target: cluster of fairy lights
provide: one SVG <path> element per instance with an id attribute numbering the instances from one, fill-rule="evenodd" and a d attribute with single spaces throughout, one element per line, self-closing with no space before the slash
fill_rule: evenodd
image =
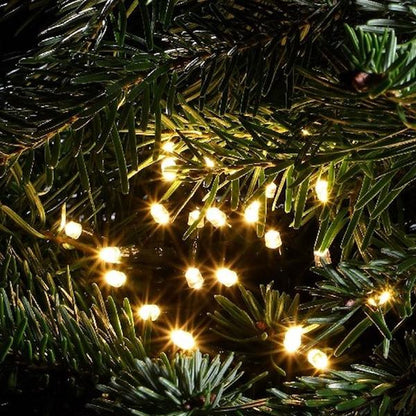
<path id="1" fill-rule="evenodd" d="M 188 213 L 188 225 L 192 225 L 198 220 L 197 228 L 204 228 L 204 219 L 216 228 L 227 226 L 227 214 L 217 207 L 209 207 L 205 213 L 205 218 L 201 218 L 201 211 L 196 209 Z M 286 352 L 290 354 L 298 352 L 302 346 L 302 338 L 308 329 L 298 325 L 287 328 L 284 338 L 283 345 Z M 183 350 L 191 350 L 197 347 L 196 341 L 191 332 L 176 328 L 171 331 L 170 340 L 174 345 Z M 317 348 L 312 348 L 307 353 L 307 360 L 316 370 L 326 370 L 329 365 L 329 357 L 325 352 Z M 120 263 L 123 255 L 119 247 L 109 246 L 98 249 L 98 258 L 103 262 L 114 266 Z M 204 278 L 198 267 L 189 267 L 183 274 L 190 289 L 199 290 L 204 286 Z M 215 277 L 223 286 L 230 287 L 239 282 L 237 272 L 226 267 L 220 267 L 215 272 Z M 153 203 L 150 207 L 150 213 L 156 223 L 160 225 L 168 225 L 171 221 L 171 216 L 165 206 L 159 203 Z M 139 318 L 145 321 L 154 322 L 160 317 L 161 310 L 157 304 L 143 304 L 137 311 Z M 104 273 L 104 281 L 109 285 L 116 288 L 123 286 L 127 280 L 126 274 L 115 267 Z M 176 158 L 169 156 L 162 158 L 161 166 L 162 176 L 165 181 L 172 181 L 177 178 L 176 167 Z M 249 224 L 255 224 L 259 221 L 260 211 L 260 202 L 256 200 L 249 203 L 244 210 L 244 219 Z M 282 245 L 282 240 L 279 231 L 270 228 L 264 233 L 265 246 L 270 249 L 279 249 Z M 371 307 L 379 307 L 388 303 L 393 296 L 388 288 L 378 294 L 374 294 L 367 298 L 367 304 Z M 83 225 L 74 221 L 65 222 L 63 231 L 70 238 L 76 240 L 83 234 Z M 325 179 L 317 179 L 315 186 L 316 198 L 323 203 L 327 203 L 329 198 L 328 183 Z M 315 251 L 315 265 L 320 266 L 331 261 L 329 250 Z M 272 182 L 265 187 L 265 196 L 269 199 L 274 198 L 278 186 Z M 174 151 L 174 143 L 168 142 L 163 145 L 163 151 L 170 153 Z M 212 159 L 205 157 L 206 166 L 210 168 L 214 167 L 215 163 Z"/>

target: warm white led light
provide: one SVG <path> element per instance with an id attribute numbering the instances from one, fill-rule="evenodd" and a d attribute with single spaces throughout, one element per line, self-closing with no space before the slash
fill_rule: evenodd
<path id="1" fill-rule="evenodd" d="M 81 236 L 83 229 L 82 225 L 79 223 L 73 221 L 69 221 L 71 222 L 66 223 L 64 229 L 65 234 L 69 237 L 73 239 L 77 239 Z"/>
<path id="2" fill-rule="evenodd" d="M 143 305 L 139 308 L 138 313 L 139 317 L 143 320 L 148 320 L 155 321 L 159 316 L 161 312 L 159 307 L 157 305 L 153 304 L 146 304 L 144 305 Z"/>
<path id="3" fill-rule="evenodd" d="M 114 270 L 109 270 L 111 271 L 106 272 L 104 276 L 104 278 L 107 284 L 114 287 L 120 287 L 126 282 L 127 278 L 126 274 L 120 271 Z"/>
<path id="4" fill-rule="evenodd" d="M 187 282 L 189 287 L 193 289 L 197 289 L 197 290 L 202 288 L 204 281 L 204 279 L 199 269 L 194 267 L 189 267 L 186 272 L 185 275 Z"/>
<path id="5" fill-rule="evenodd" d="M 227 268 L 218 268 L 216 272 L 216 277 L 219 282 L 224 285 L 228 287 L 230 287 L 238 282 L 238 278 L 237 273 Z"/>
<path id="6" fill-rule="evenodd" d="M 213 226 L 218 227 L 224 226 L 226 223 L 227 218 L 225 213 L 218 208 L 214 207 L 210 207 L 207 211 L 206 214 L 206 218 Z"/>
<path id="7" fill-rule="evenodd" d="M 170 217 L 169 213 L 166 208 L 162 205 L 157 203 L 151 205 L 151 214 L 156 223 L 161 224 L 165 224 L 169 223 L 170 219 Z"/>
<path id="8" fill-rule="evenodd" d="M 175 145 L 173 142 L 169 141 L 167 142 L 165 142 L 162 147 L 163 150 L 168 153 L 172 153 L 174 151 Z"/>
<path id="9" fill-rule="evenodd" d="M 265 243 L 266 247 L 272 249 L 276 249 L 282 246 L 282 242 L 281 237 L 279 232 L 275 230 L 270 230 L 265 233 Z"/>
<path id="10" fill-rule="evenodd" d="M 120 260 L 121 256 L 121 252 L 119 248 L 117 247 L 104 247 L 99 250 L 99 258 L 103 261 L 109 263 L 118 263 Z"/>
<path id="11" fill-rule="evenodd" d="M 385 290 L 379 295 L 378 304 L 381 305 L 382 305 L 388 302 L 391 298 L 391 292 L 389 290 Z"/>
<path id="12" fill-rule="evenodd" d="M 314 258 L 315 266 L 318 267 L 322 267 L 326 265 L 331 263 L 331 257 L 329 249 L 326 249 L 322 251 L 316 250 L 314 252 Z"/>
<path id="13" fill-rule="evenodd" d="M 176 162 L 175 158 L 171 157 L 166 157 L 162 160 L 161 164 L 161 168 L 163 179 L 167 181 L 171 181 L 175 180 L 177 175 L 175 170 L 172 169 L 176 166 Z"/>
<path id="14" fill-rule="evenodd" d="M 246 208 L 244 213 L 244 217 L 247 223 L 256 223 L 259 219 L 259 213 L 260 203 L 257 201 L 253 201 L 253 202 L 249 204 Z"/>
<path id="15" fill-rule="evenodd" d="M 191 333 L 181 330 L 175 330 L 171 332 L 171 341 L 178 347 L 184 350 L 188 350 L 194 348 L 196 344 L 194 338 Z"/>
<path id="16" fill-rule="evenodd" d="M 265 191 L 266 198 L 274 198 L 275 194 L 276 194 L 277 186 L 273 181 L 272 183 L 270 183 L 266 186 Z"/>
<path id="17" fill-rule="evenodd" d="M 383 305 L 390 301 L 392 297 L 392 295 L 391 291 L 386 289 L 378 295 L 373 296 L 369 298 L 368 298 L 367 302 L 369 305 L 374 306 L 374 307 Z"/>
<path id="18" fill-rule="evenodd" d="M 200 218 L 201 212 L 197 209 L 190 212 L 188 218 L 188 225 L 191 225 Z M 204 224 L 204 222 L 203 217 L 199 223 L 198 222 L 197 228 L 203 228 Z"/>
<path id="19" fill-rule="evenodd" d="M 328 357 L 325 353 L 318 349 L 311 349 L 308 353 L 307 358 L 310 364 L 319 370 L 323 370 L 327 368 L 329 363 Z"/>
<path id="20" fill-rule="evenodd" d="M 215 163 L 212 159 L 208 157 L 204 157 L 204 160 L 207 167 L 211 168 L 215 167 Z"/>
<path id="21" fill-rule="evenodd" d="M 318 180 L 317 181 L 315 187 L 316 194 L 319 201 L 324 202 L 324 203 L 328 201 L 328 183 L 326 180 L 320 179 Z"/>
<path id="22" fill-rule="evenodd" d="M 287 329 L 284 340 L 284 346 L 286 350 L 286 351 L 291 353 L 296 351 L 300 348 L 301 344 L 301 339 L 303 332 L 303 328 L 300 326 L 295 326 Z"/>

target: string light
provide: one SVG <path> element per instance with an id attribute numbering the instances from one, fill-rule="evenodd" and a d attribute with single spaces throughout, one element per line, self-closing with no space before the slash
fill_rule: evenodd
<path id="1" fill-rule="evenodd" d="M 314 262 L 316 267 L 322 267 L 328 264 L 331 264 L 331 257 L 329 249 L 326 249 L 322 251 L 316 250 L 314 252 Z"/>
<path id="2" fill-rule="evenodd" d="M 315 189 L 318 200 L 319 200 L 324 203 L 328 201 L 328 183 L 327 181 L 322 179 L 318 179 L 316 183 Z"/>
<path id="3" fill-rule="evenodd" d="M 311 349 L 308 353 L 307 358 L 310 364 L 319 370 L 323 370 L 327 368 L 328 366 L 329 361 L 327 355 L 322 351 L 318 349 Z"/>
<path id="4" fill-rule="evenodd" d="M 237 273 L 227 268 L 218 268 L 216 272 L 216 277 L 219 282 L 224 285 L 228 287 L 230 287 L 238 282 L 238 278 Z"/>
<path id="5" fill-rule="evenodd" d="M 161 224 L 165 224 L 169 223 L 170 219 L 170 217 L 169 213 L 166 208 L 162 205 L 158 203 L 156 203 L 151 205 L 151 214 L 156 223 Z"/>
<path id="6" fill-rule="evenodd" d="M 276 194 L 277 186 L 274 182 L 272 182 L 268 184 L 265 189 L 265 194 L 266 198 L 271 199 L 269 198 L 274 198 L 275 194 Z"/>
<path id="7" fill-rule="evenodd" d="M 289 328 L 286 332 L 283 344 L 287 352 L 291 353 L 296 351 L 300 348 L 301 344 L 301 339 L 303 332 L 304 332 L 302 327 L 300 326 L 296 326 Z"/>
<path id="8" fill-rule="evenodd" d="M 167 181 L 171 181 L 175 180 L 177 176 L 176 171 L 172 170 L 172 168 L 176 166 L 176 162 L 175 158 L 171 157 L 166 157 L 162 160 L 161 165 L 161 167 L 163 179 Z"/>
<path id="9" fill-rule="evenodd" d="M 188 350 L 194 348 L 196 344 L 195 340 L 191 333 L 188 332 L 183 330 L 175 330 L 171 332 L 171 341 L 178 347 L 184 350 Z"/>
<path id="10" fill-rule="evenodd" d="M 275 230 L 270 230 L 265 233 L 265 243 L 266 247 L 271 249 L 275 249 L 279 248 L 282 244 L 282 242 L 281 237 L 279 232 Z"/>
<path id="11" fill-rule="evenodd" d="M 386 289 L 378 295 L 368 298 L 367 303 L 372 306 L 380 306 L 385 304 L 391 300 L 392 294 L 390 290 Z"/>
<path id="12" fill-rule="evenodd" d="M 66 223 L 64 229 L 65 234 L 69 237 L 76 240 L 77 239 L 81 236 L 83 229 L 82 225 L 79 223 L 73 221 L 69 221 L 71 222 Z"/>
<path id="13" fill-rule="evenodd" d="M 211 168 L 215 167 L 215 163 L 212 159 L 208 157 L 204 157 L 204 160 L 207 167 Z"/>
<path id="14" fill-rule="evenodd" d="M 99 258 L 103 261 L 109 263 L 119 263 L 121 256 L 121 252 L 119 248 L 117 247 L 104 247 L 100 249 L 99 254 Z"/>
<path id="15" fill-rule="evenodd" d="M 206 215 L 206 219 L 215 227 L 221 227 L 225 225 L 226 223 L 227 218 L 225 213 L 219 209 L 215 207 L 211 207 L 207 210 Z"/>
<path id="16" fill-rule="evenodd" d="M 257 201 L 253 201 L 253 202 L 249 204 L 245 210 L 244 215 L 245 219 L 247 223 L 256 223 L 259 219 L 259 213 L 260 203 Z"/>
<path id="17" fill-rule="evenodd" d="M 111 270 L 107 272 L 106 272 L 104 276 L 104 278 L 107 284 L 114 287 L 120 287 L 126 282 L 127 278 L 126 274 L 120 271 L 116 270 Z"/>
<path id="18" fill-rule="evenodd" d="M 188 218 L 188 225 L 192 225 L 195 221 L 199 220 L 201 214 L 202 213 L 197 209 L 190 212 Z M 204 222 L 203 217 L 199 222 L 197 226 L 197 228 L 203 228 L 204 224 Z"/>
<path id="19" fill-rule="evenodd" d="M 307 130 L 308 129 L 303 128 L 301 131 L 303 136 L 308 136 L 312 134 Z"/>
<path id="20" fill-rule="evenodd" d="M 168 153 L 172 153 L 174 151 L 175 145 L 173 142 L 167 141 L 169 142 L 164 143 L 162 147 L 163 150 Z"/>
<path id="21" fill-rule="evenodd" d="M 139 308 L 138 313 L 139 317 L 143 320 L 147 320 L 156 321 L 159 316 L 161 312 L 159 307 L 157 305 L 153 304 L 146 304 L 144 305 L 143 305 Z"/>
<path id="22" fill-rule="evenodd" d="M 382 292 L 379 297 L 379 302 L 378 300 L 379 305 L 382 305 L 388 302 L 391 298 L 391 292 L 388 290 L 386 290 Z"/>
<path id="23" fill-rule="evenodd" d="M 186 272 L 185 275 L 187 282 L 189 287 L 197 290 L 202 288 L 204 281 L 204 279 L 199 269 L 194 267 L 189 267 Z"/>

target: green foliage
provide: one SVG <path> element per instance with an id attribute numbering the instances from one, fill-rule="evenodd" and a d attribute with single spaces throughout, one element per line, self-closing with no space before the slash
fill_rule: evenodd
<path id="1" fill-rule="evenodd" d="M 87 296 L 74 289 L 69 271 L 65 277 L 66 282 L 47 274 L 45 282 L 40 276 L 32 275 L 26 263 L 26 276 L 31 291 L 18 286 L 0 289 L 0 324 L 1 356 L 2 362 L 22 361 L 27 365 L 37 365 L 64 366 L 76 372 L 87 372 L 97 376 L 108 376 L 133 365 L 135 358 L 143 358 L 147 355 L 141 342 L 137 336 L 133 314 L 129 301 L 125 299 L 123 307 L 117 307 L 112 297 L 104 299 L 97 285 L 93 285 L 92 296 Z"/>
<path id="2" fill-rule="evenodd" d="M 0 251 L 1 279 L 0 306 L 0 359 L 3 363 L 65 368 L 77 374 L 86 373 L 101 382 L 102 397 L 91 407 L 110 413 L 152 415 L 240 414 L 246 407 L 257 413 L 264 401 L 252 401 L 241 395 L 254 381 L 237 384 L 241 375 L 231 356 L 223 361 L 199 354 L 151 359 L 137 334 L 129 300 L 120 307 L 112 296 L 105 300 L 98 287 L 81 283 L 74 288 L 73 276 L 83 276 L 89 244 L 72 242 L 77 250 L 66 250 L 68 242 L 60 231 L 60 216 L 81 221 L 87 233 L 105 237 L 114 214 L 129 243 L 148 234 L 146 220 L 137 225 L 136 190 L 159 178 L 160 161 L 167 155 L 162 146 L 168 141 L 176 144 L 172 156 L 177 158 L 177 178 L 159 199 L 174 206 L 172 217 L 176 218 L 190 203 L 203 204 L 202 215 L 212 205 L 240 210 L 256 198 L 261 204 L 257 235 L 262 238 L 271 214 L 289 215 L 295 230 L 314 220 L 320 223 L 314 249 L 322 251 L 340 244 L 342 263 L 317 270 L 324 280 L 307 289 L 315 300 L 299 306 L 299 299 L 262 286 L 260 299 L 241 286 L 242 307 L 224 296 L 218 296 L 214 331 L 250 358 L 257 354 L 259 345 L 268 354 L 281 345 L 285 327 L 298 320 L 319 327 L 302 351 L 323 340 L 329 344 L 345 330 L 335 351 L 336 357 L 355 347 L 365 331 L 376 328 L 380 342 L 375 367 L 355 365 L 353 371 L 331 371 L 323 377 L 304 377 L 289 385 L 300 391 L 295 396 L 273 389 L 276 414 L 414 414 L 414 334 L 406 336 L 404 349 L 392 339 L 413 317 L 415 277 L 414 239 L 404 235 L 405 225 L 401 212 L 403 200 L 414 189 L 415 165 L 415 2 L 360 0 L 321 1 L 295 0 L 280 1 L 110 0 L 12 1 L 1 5 L 2 22 L 30 8 L 32 14 L 22 25 L 37 24 L 45 11 L 55 20 L 41 32 L 39 46 L 25 55 L 0 84 L 0 188 Z M 369 307 L 367 299 L 388 287 L 394 292 L 393 302 Z M 330 197 L 326 204 L 317 199 L 313 187 L 319 178 L 328 180 Z M 271 181 L 278 185 L 274 199 L 269 205 L 264 190 Z M 197 222 L 185 230 L 184 239 L 194 234 Z M 205 156 L 214 161 L 214 167 L 206 166 Z M 280 375 L 285 372 L 273 361 Z"/>
<path id="3" fill-rule="evenodd" d="M 310 347 L 319 341 L 332 336 L 338 332 L 341 326 L 349 328 L 348 332 L 339 344 L 334 352 L 335 356 L 339 356 L 354 345 L 364 332 L 373 326 L 380 332 L 384 347 L 384 354 L 388 357 L 390 342 L 394 333 L 403 325 L 405 321 L 413 318 L 414 304 L 415 268 L 416 260 L 412 249 L 408 250 L 397 251 L 386 247 L 375 259 L 364 264 L 356 262 L 341 262 L 335 270 L 331 265 L 315 270 L 325 279 L 317 283 L 317 288 L 308 287 L 307 291 L 317 299 L 303 307 L 318 307 L 322 312 L 322 316 L 317 315 L 306 319 L 310 323 L 316 323 L 322 326 L 322 330 L 316 332 L 314 338 L 306 347 Z M 377 297 L 385 291 L 389 291 L 391 298 L 386 303 L 378 304 Z M 372 305 L 370 299 L 375 299 Z"/>
<path id="4" fill-rule="evenodd" d="M 117 378 L 113 378 L 110 385 L 100 385 L 99 389 L 109 398 L 99 398 L 90 406 L 105 413 L 125 415 L 135 414 L 140 415 L 207 415 L 219 413 L 227 415 L 239 415 L 245 409 L 261 406 L 265 401 L 251 401 L 242 396 L 243 392 L 259 379 L 263 378 L 267 374 L 261 374 L 239 386 L 233 385 L 240 379 L 243 374 L 239 369 L 242 364 L 233 365 L 233 357 L 232 353 L 222 363 L 219 355 L 213 359 L 197 351 L 188 356 L 179 353 L 170 361 L 163 353 L 158 360 L 136 360 L 134 371 L 124 372 Z"/>
<path id="5" fill-rule="evenodd" d="M 297 381 L 286 383 L 288 387 L 295 389 L 298 393 L 290 394 L 274 389 L 270 390 L 275 397 L 270 403 L 278 415 L 284 414 L 309 415 L 307 414 L 331 415 L 335 414 L 346 415 L 354 414 L 359 415 L 412 415 L 415 411 L 415 396 L 416 388 L 414 376 L 414 371 L 416 360 L 416 333 L 406 334 L 403 341 L 394 340 L 388 358 L 384 358 L 381 349 L 376 350 L 373 358 L 374 362 L 372 366 L 352 364 L 353 371 L 340 371 L 332 370 L 320 377 L 301 377 Z"/>

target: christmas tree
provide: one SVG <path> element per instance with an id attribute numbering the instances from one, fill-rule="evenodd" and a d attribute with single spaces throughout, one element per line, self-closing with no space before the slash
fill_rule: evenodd
<path id="1" fill-rule="evenodd" d="M 146 0 L 12 0 L 0 5 L 2 27 L 0 101 L 1 200 L 0 204 L 0 415 L 26 411 L 32 414 L 127 415 L 416 415 L 416 338 L 414 316 L 416 268 L 414 180 L 416 176 L 416 0 Z"/>

